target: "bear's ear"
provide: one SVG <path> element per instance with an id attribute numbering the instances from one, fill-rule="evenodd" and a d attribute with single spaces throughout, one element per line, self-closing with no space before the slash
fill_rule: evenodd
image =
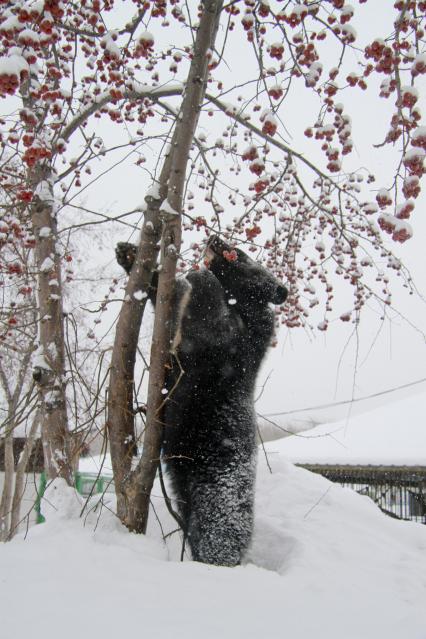
<path id="1" fill-rule="evenodd" d="M 239 263 L 254 264 L 253 260 L 239 248 L 235 247 L 224 241 L 216 235 L 212 235 L 209 239 L 206 249 L 205 255 L 207 263 L 211 263 L 215 258 L 221 260 L 226 265 L 239 262 Z"/>
<path id="2" fill-rule="evenodd" d="M 230 246 L 225 242 L 217 235 L 212 235 L 208 240 L 206 252 L 212 253 L 218 256 L 222 256 L 224 250 L 229 250 Z"/>
<path id="3" fill-rule="evenodd" d="M 218 269 L 222 272 L 228 270 L 233 264 L 237 265 L 241 263 L 251 264 L 253 262 L 250 257 L 241 250 L 232 246 L 228 243 L 224 241 L 216 235 L 214 235 L 209 238 L 205 253 L 205 261 L 208 268 L 214 263 L 216 270 Z"/>
<path id="4" fill-rule="evenodd" d="M 280 305 L 284 303 L 287 298 L 288 294 L 288 292 L 287 288 L 283 285 L 278 284 L 276 288 L 273 296 L 272 303 L 276 305 Z"/>

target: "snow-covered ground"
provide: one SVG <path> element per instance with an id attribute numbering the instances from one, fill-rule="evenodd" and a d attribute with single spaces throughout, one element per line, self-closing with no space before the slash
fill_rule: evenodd
<path id="1" fill-rule="evenodd" d="M 177 534 L 171 536 L 165 546 L 159 522 L 152 513 L 147 537 L 131 535 L 121 527 L 107 507 L 79 517 L 83 500 L 72 489 L 49 489 L 44 509 L 48 523 L 31 528 L 25 540 L 22 536 L 0 547 L 0 636 L 5 639 L 74 639 L 78 637 L 94 639 L 141 636 L 157 639 L 260 639 L 426 639 L 426 526 L 393 520 L 382 514 L 370 500 L 289 463 L 279 454 L 271 455 L 272 475 L 261 452 L 259 459 L 254 540 L 246 565 L 236 568 L 212 567 L 188 561 L 179 563 L 180 543 Z M 164 534 L 176 528 L 165 509 L 156 486 L 153 500 Z"/>

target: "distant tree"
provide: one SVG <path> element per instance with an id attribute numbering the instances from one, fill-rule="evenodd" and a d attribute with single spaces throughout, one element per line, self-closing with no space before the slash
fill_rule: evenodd
<path id="1" fill-rule="evenodd" d="M 0 493 L 0 540 L 10 540 L 18 531 L 19 525 L 30 513 L 22 511 L 22 503 L 28 480 L 25 476 L 32 453 L 36 442 L 43 433 L 42 407 L 38 401 L 35 379 L 39 374 L 38 368 L 45 365 L 38 343 L 39 321 L 37 298 L 37 271 L 34 260 L 35 256 L 33 239 L 24 235 L 25 221 L 20 218 L 22 211 L 15 207 L 2 220 L 2 262 L 4 269 L 2 284 L 2 303 L 0 309 L 0 430 L 1 470 L 5 472 Z M 83 329 L 86 323 L 78 310 L 66 313 L 65 333 L 66 365 L 66 375 L 70 387 L 66 397 L 69 417 L 73 423 L 70 451 L 73 463 L 77 455 L 86 448 L 85 441 L 94 436 L 94 425 L 98 426 L 99 416 L 105 409 L 99 394 L 102 390 L 102 382 L 96 384 L 96 392 L 91 392 L 88 380 L 92 377 L 102 375 L 98 370 L 104 355 L 103 349 L 97 348 L 95 354 L 90 347 L 90 332 L 85 335 Z M 75 246 L 77 238 L 75 233 L 69 238 L 68 247 L 76 255 L 80 254 Z M 89 273 L 77 283 L 81 293 Z M 24 446 L 17 459 L 17 444 L 24 440 Z M 78 336 L 74 329 L 76 320 L 79 324 Z M 98 283 L 102 279 L 97 275 Z M 6 203 L 4 210 L 9 208 Z"/>
<path id="2" fill-rule="evenodd" d="M 410 275 L 389 248 L 386 235 L 401 243 L 413 236 L 409 220 L 420 192 L 426 145 L 426 132 L 418 106 L 420 82 L 426 73 L 425 28 L 426 3 L 419 0 L 395 1 L 389 34 L 385 32 L 390 5 L 385 1 L 374 39 L 366 42 L 361 30 L 378 4 L 359 0 L 355 7 L 342 0 L 270 0 L 206 0 L 199 5 L 173 0 L 63 2 L 46 0 L 39 2 L 2 2 L 0 90 L 11 106 L 3 121 L 0 185 L 6 202 L 7 242 L 12 238 L 9 221 L 16 206 L 22 211 L 22 236 L 34 244 L 38 284 L 39 344 L 46 366 L 39 366 L 38 383 L 43 407 L 44 435 L 50 447 L 49 474 L 71 479 L 64 380 L 63 276 L 71 258 L 60 234 L 60 212 L 93 180 L 97 162 L 120 148 L 126 148 L 150 183 L 136 261 L 127 284 L 112 357 L 109 393 L 108 423 L 120 517 L 131 529 L 145 530 L 151 483 L 158 463 L 164 363 L 169 351 L 164 328 L 169 312 L 175 272 L 199 266 L 204 241 L 215 231 L 234 244 L 242 243 L 289 285 L 290 296 L 276 316 L 285 326 L 328 329 L 330 316 L 357 323 L 366 302 L 375 299 L 381 306 L 391 305 L 390 274 L 394 273 L 410 288 Z M 147 287 L 158 258 L 161 268 L 150 368 L 144 452 L 139 467 L 131 474 L 131 459 L 135 450 L 134 371 L 139 330 Z M 364 93 L 375 100 L 374 127 L 378 138 L 370 141 L 395 160 L 385 184 L 377 183 L 365 157 L 361 169 L 354 153 L 351 101 L 357 104 Z M 101 140 L 91 121 L 106 117 L 114 123 Z M 340 290 L 352 291 L 350 309 L 340 307 Z M 300 104 L 301 117 L 293 123 L 288 118 L 293 105 Z M 182 230 L 193 243 L 181 249 Z M 21 277 L 1 264 L 6 277 Z M 291 145 L 286 141 L 293 129 L 297 132 Z"/>
<path id="3" fill-rule="evenodd" d="M 37 318 L 34 285 L 34 279 L 31 274 L 31 248 L 22 246 L 22 242 L 14 241 L 3 245 L 2 250 L 3 261 L 9 265 L 9 272 L 15 275 L 21 274 L 19 288 L 14 287 L 16 277 L 12 278 L 11 285 L 3 287 L 3 305 L 0 311 L 1 325 L 0 341 L 2 345 L 0 361 L 1 417 L 0 439 L 4 460 L 4 482 L 0 497 L 0 540 L 4 541 L 14 534 L 19 519 L 21 498 L 23 494 L 22 473 L 15 473 L 14 438 L 19 427 L 21 433 L 25 433 L 27 424 L 33 423 L 35 427 L 29 427 L 27 444 L 22 458 L 28 458 L 31 453 L 39 420 L 34 420 L 35 398 L 31 372 L 32 368 L 31 359 L 36 348 L 37 328 Z M 15 225 L 12 233 L 19 236 L 20 222 L 15 217 Z"/>

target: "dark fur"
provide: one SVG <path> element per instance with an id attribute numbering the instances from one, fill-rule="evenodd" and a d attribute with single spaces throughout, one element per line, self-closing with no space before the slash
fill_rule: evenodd
<path id="1" fill-rule="evenodd" d="M 194 561 L 231 566 L 239 564 L 250 541 L 252 529 L 256 452 L 255 432 L 256 422 L 253 400 L 253 393 L 257 374 L 273 333 L 273 312 L 269 306 L 270 302 L 277 304 L 284 302 L 288 291 L 265 269 L 237 249 L 237 261 L 228 261 L 222 256 L 226 245 L 216 238 L 210 244 L 209 253 L 211 259 L 209 269 L 190 272 L 186 278 L 176 282 L 175 347 L 167 380 L 168 397 L 163 416 L 165 425 L 163 454 Z"/>

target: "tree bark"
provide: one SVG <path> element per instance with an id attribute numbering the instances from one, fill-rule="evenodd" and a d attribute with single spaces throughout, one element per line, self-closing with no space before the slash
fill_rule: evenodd
<path id="1" fill-rule="evenodd" d="M 10 528 L 10 517 L 13 491 L 14 475 L 14 464 L 13 441 L 13 423 L 8 426 L 4 439 L 4 483 L 0 505 L 0 541 L 6 541 Z"/>
<path id="2" fill-rule="evenodd" d="M 35 443 L 35 439 L 40 420 L 40 408 L 36 413 L 25 442 L 24 448 L 20 456 L 15 473 L 15 483 L 11 509 L 10 525 L 7 540 L 11 540 L 15 536 L 18 531 L 21 518 L 21 508 L 22 500 L 25 490 L 25 478 L 27 465 Z"/>
<path id="3" fill-rule="evenodd" d="M 142 457 L 136 469 L 129 473 L 124 485 L 123 499 L 119 509 L 119 516 L 128 528 L 136 532 L 145 533 L 148 519 L 150 495 L 160 457 L 162 434 L 161 410 L 164 400 L 162 392 L 165 378 L 165 368 L 169 356 L 170 342 L 169 330 L 177 260 L 181 244 L 181 219 L 182 197 L 186 174 L 186 168 L 193 139 L 206 89 L 208 70 L 208 51 L 214 47 L 223 0 L 206 0 L 203 4 L 203 11 L 197 32 L 192 61 L 180 112 L 177 118 L 173 142 L 167 161 L 170 165 L 167 193 L 167 203 L 163 202 L 159 210 L 162 223 L 161 256 L 155 318 L 151 352 L 146 425 Z"/>
<path id="4" fill-rule="evenodd" d="M 139 301 L 134 295 L 137 291 L 146 293 L 151 282 L 152 275 L 157 263 L 162 230 L 162 223 L 159 213 L 160 205 L 167 195 L 167 187 L 170 171 L 172 156 L 170 152 L 165 158 L 157 186 L 145 199 L 147 207 L 144 216 L 144 222 L 134 263 L 125 290 L 124 302 L 121 308 L 118 320 L 111 361 L 108 400 L 108 412 L 107 425 L 117 500 L 117 513 L 124 522 L 130 501 L 127 496 L 125 482 L 129 477 L 131 469 L 131 462 L 136 449 L 136 440 L 134 426 L 133 394 L 134 390 L 134 372 L 140 328 L 147 297 Z M 172 137 L 171 149 L 175 144 L 176 128 Z"/>
<path id="5" fill-rule="evenodd" d="M 134 390 L 134 369 L 141 322 L 147 299 L 138 300 L 134 295 L 137 291 L 146 292 L 151 282 L 152 272 L 155 267 L 159 250 L 158 245 L 161 234 L 161 225 L 157 211 L 162 200 L 148 196 L 144 224 L 135 260 L 125 291 L 125 298 L 119 314 L 111 362 L 108 398 L 108 412 L 107 425 L 117 500 L 118 515 L 121 519 L 125 518 L 127 504 L 124 483 L 130 472 L 136 445 L 134 426 L 133 396 Z M 166 180 L 160 181 L 160 193 L 166 190 Z"/>
<path id="6" fill-rule="evenodd" d="M 12 529 L 13 511 L 16 493 L 16 481 L 14 455 L 14 440 L 17 417 L 17 411 L 21 396 L 25 380 L 27 376 L 34 345 L 34 338 L 31 338 L 15 372 L 15 376 L 10 373 L 0 360 L 0 384 L 6 398 L 8 407 L 8 411 L 6 419 L 4 423 L 4 464 L 5 468 L 4 473 L 5 479 L 0 504 L 0 541 L 6 541 L 9 537 Z"/>
<path id="7" fill-rule="evenodd" d="M 33 375 L 38 385 L 42 409 L 42 435 L 46 473 L 49 478 L 62 477 L 71 485 L 73 481 L 65 391 L 65 358 L 64 335 L 63 294 L 62 288 L 60 256 L 55 245 L 58 238 L 53 189 L 53 174 L 48 165 L 43 165 L 36 169 L 31 177 L 34 198 L 31 211 L 33 228 L 36 239 L 36 248 L 35 252 L 38 286 L 39 338 L 39 351 Z"/>

